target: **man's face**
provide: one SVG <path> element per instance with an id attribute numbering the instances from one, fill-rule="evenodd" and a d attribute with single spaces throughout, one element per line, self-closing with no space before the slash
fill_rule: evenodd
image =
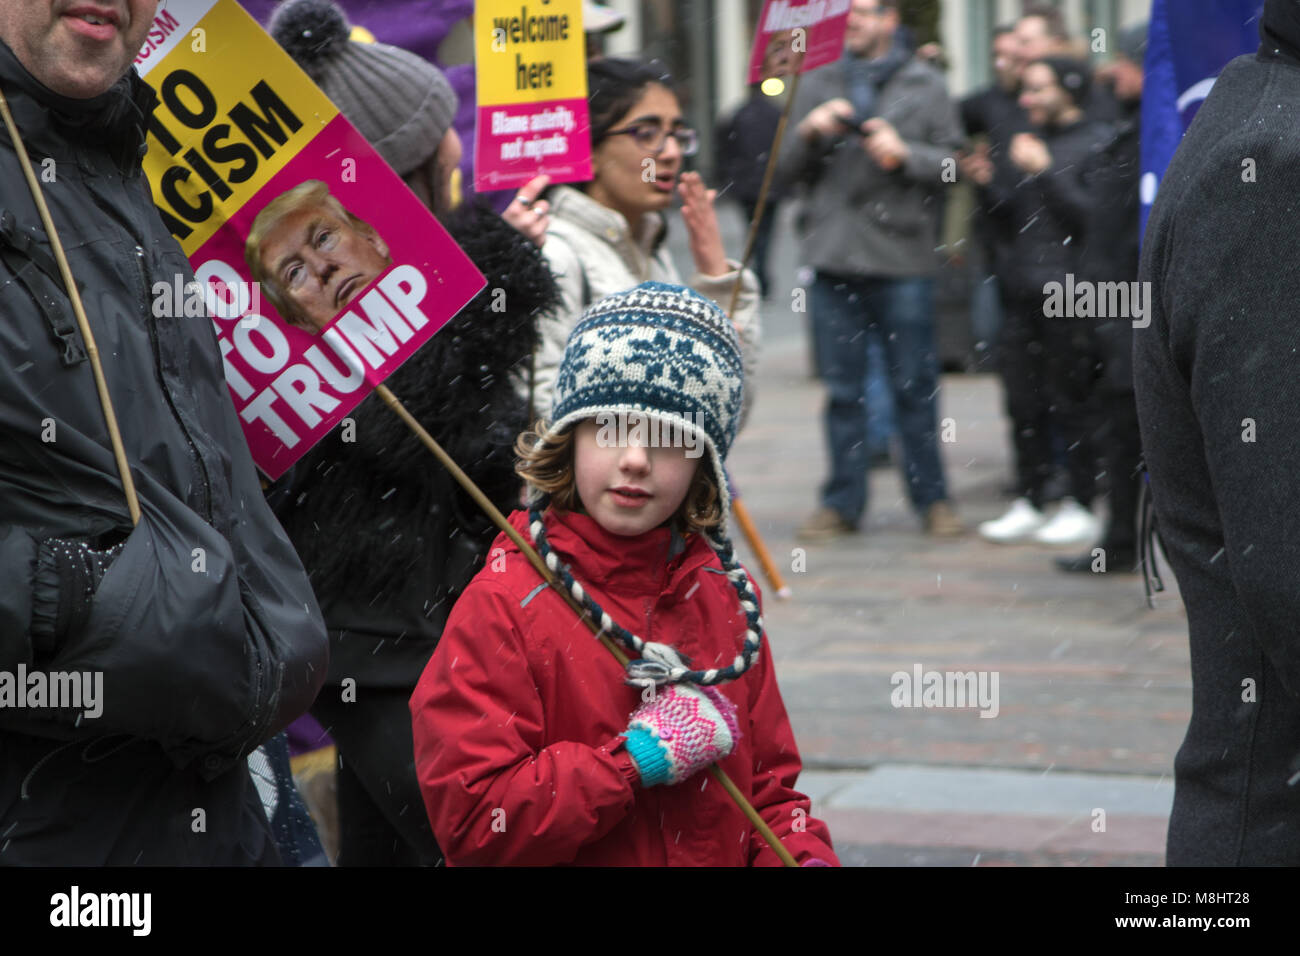
<path id="1" fill-rule="evenodd" d="M 126 73 L 141 47 L 158 6 L 158 0 L 0 0 L 0 35 L 31 74 L 54 92 L 74 98 L 89 98 L 107 91 Z"/>
<path id="2" fill-rule="evenodd" d="M 845 41 L 846 48 L 855 56 L 870 55 L 883 55 L 881 48 L 898 28 L 897 11 L 882 9 L 880 0 L 853 0 L 848 17 Z"/>
<path id="3" fill-rule="evenodd" d="M 998 86 L 1004 90 L 1013 91 L 1019 82 L 1023 65 L 1019 57 L 1020 44 L 1013 31 L 995 36 L 992 47 L 993 67 Z"/>
<path id="4" fill-rule="evenodd" d="M 1047 22 L 1043 17 L 1025 17 L 1017 22 L 1014 33 L 1019 47 L 1019 56 L 1021 64 L 1027 64 L 1051 55 L 1061 52 L 1057 40 L 1051 36 Z"/>
<path id="5" fill-rule="evenodd" d="M 317 334 L 391 264 L 387 245 L 372 229 L 357 226 L 322 204 L 299 209 L 282 217 L 267 233 L 261 245 L 262 268 L 298 312 L 285 318 Z"/>

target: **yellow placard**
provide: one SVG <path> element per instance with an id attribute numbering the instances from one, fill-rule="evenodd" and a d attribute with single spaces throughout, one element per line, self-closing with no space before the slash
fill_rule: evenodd
<path id="1" fill-rule="evenodd" d="M 234 0 L 219 0 L 187 37 L 149 71 L 148 80 L 161 97 L 151 123 L 145 167 L 159 209 L 188 256 L 193 255 L 233 213 L 246 203 L 338 114 L 337 109 Z"/>
<path id="2" fill-rule="evenodd" d="M 478 0 L 475 6 L 475 30 L 477 97 L 480 105 L 526 103 L 586 97 L 585 48 L 581 0 Z"/>

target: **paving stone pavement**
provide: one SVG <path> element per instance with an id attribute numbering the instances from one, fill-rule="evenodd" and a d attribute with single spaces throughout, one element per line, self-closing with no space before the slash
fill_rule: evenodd
<path id="1" fill-rule="evenodd" d="M 805 315 L 790 311 L 794 258 L 788 234 L 776 240 L 777 293 L 764 310 L 765 343 L 754 416 L 735 444 L 728 464 L 745 502 L 794 593 L 782 602 L 764 579 L 764 611 L 779 677 L 819 812 L 830 822 L 847 863 L 895 865 L 1160 865 L 1171 790 L 1172 762 L 1191 712 L 1185 616 L 1171 572 L 1154 611 L 1147 608 L 1139 576 L 1064 575 L 1050 561 L 1063 551 L 1037 546 L 994 546 L 974 535 L 974 526 L 1006 509 L 1000 488 L 1010 479 L 1010 451 L 999 383 L 990 375 L 946 375 L 941 386 L 940 418 L 951 418 L 955 440 L 941 445 L 951 495 L 972 533 L 954 542 L 923 537 L 894 468 L 871 472 L 869 516 L 863 533 L 825 545 L 798 545 L 794 530 L 813 508 L 826 465 L 821 426 L 822 388 L 809 374 Z M 922 671 L 983 672 L 997 678 L 997 716 L 981 717 L 979 708 L 894 707 L 892 675 Z M 1124 780 L 1158 798 L 1131 806 Z M 852 771 L 844 787 L 825 789 L 826 771 Z M 871 790 L 881 773 L 894 774 L 887 790 Z M 946 768 L 942 778 L 903 768 Z M 753 571 L 758 563 L 742 542 L 742 557 Z M 1105 830 L 1095 828 L 1097 809 L 1106 811 Z"/>

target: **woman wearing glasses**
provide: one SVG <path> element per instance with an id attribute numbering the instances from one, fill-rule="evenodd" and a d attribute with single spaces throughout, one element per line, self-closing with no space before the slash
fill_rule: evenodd
<path id="1" fill-rule="evenodd" d="M 684 159 L 698 151 L 698 134 L 686 125 L 669 77 L 658 68 L 632 60 L 605 58 L 587 65 L 593 154 L 593 180 L 582 185 L 552 187 L 548 194 L 551 218 L 543 250 L 560 285 L 562 304 L 553 317 L 541 321 L 542 341 L 534 359 L 532 395 L 533 418 L 549 415 L 554 382 L 569 334 L 586 307 L 605 296 L 653 280 L 678 284 L 682 282 L 665 245 L 666 224 L 662 214 L 678 194 L 696 271 L 688 284 L 727 309 L 740 264 L 726 257 L 713 204 L 714 192 L 706 188 L 698 173 L 683 172 Z M 740 334 L 746 374 L 746 411 L 750 403 L 759 332 L 758 286 L 753 274 L 746 269 L 733 320 Z"/>

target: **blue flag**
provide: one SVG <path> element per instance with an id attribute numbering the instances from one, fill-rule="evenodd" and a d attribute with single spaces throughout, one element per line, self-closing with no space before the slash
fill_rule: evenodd
<path id="1" fill-rule="evenodd" d="M 1254 52 L 1259 46 L 1259 22 L 1263 0 L 1153 0 L 1145 61 L 1141 140 L 1142 154 L 1141 227 L 1143 231 L 1162 176 L 1188 127 L 1226 63 L 1238 56 Z"/>

